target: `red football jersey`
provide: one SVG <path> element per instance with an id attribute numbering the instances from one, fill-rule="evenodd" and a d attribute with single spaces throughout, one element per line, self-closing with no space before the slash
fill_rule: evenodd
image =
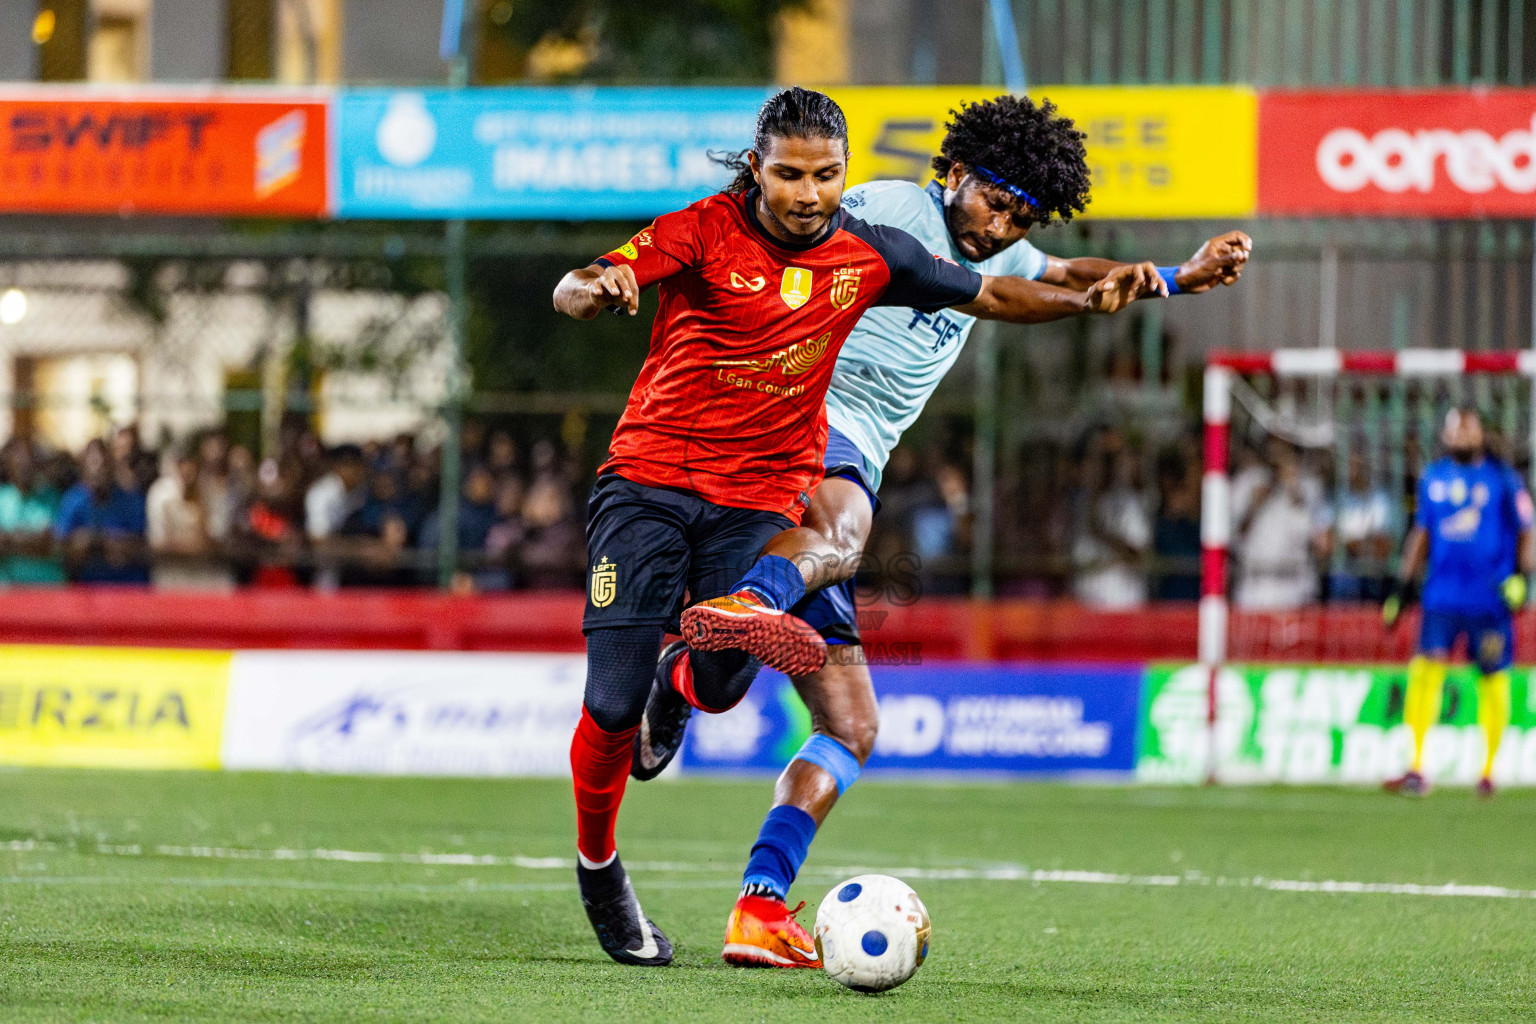
<path id="1" fill-rule="evenodd" d="M 838 352 L 863 312 L 873 305 L 895 305 L 930 311 L 973 301 L 982 283 L 976 272 L 932 254 L 910 235 L 892 227 L 870 225 L 839 208 L 823 236 L 798 247 L 769 236 L 753 212 L 756 189 L 743 195 L 717 194 L 664 217 L 597 262 L 632 265 L 640 286 L 660 283 L 648 355 L 612 439 L 609 458 L 601 469 L 645 485 L 687 490 L 715 504 L 783 513 L 798 522 L 820 477 L 827 434 L 824 400 Z"/>

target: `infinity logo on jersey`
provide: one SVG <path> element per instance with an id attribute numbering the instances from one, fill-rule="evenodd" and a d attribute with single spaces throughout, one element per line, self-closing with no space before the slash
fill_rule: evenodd
<path id="1" fill-rule="evenodd" d="M 730 282 L 733 287 L 748 290 L 755 293 L 760 291 L 765 287 L 766 279 L 761 275 L 756 275 L 748 278 L 733 270 L 730 274 Z"/>
<path id="2" fill-rule="evenodd" d="M 784 270 L 781 282 L 781 298 L 792 310 L 800 308 L 810 299 L 813 283 L 812 272 L 806 269 L 794 267 L 789 267 Z"/>
<path id="3" fill-rule="evenodd" d="M 752 372 L 766 372 L 778 365 L 787 376 L 804 373 L 819 361 L 830 345 L 831 333 L 827 332 L 820 336 L 795 343 L 777 351 L 762 359 L 714 360 L 715 367 L 739 367 Z"/>
<path id="4" fill-rule="evenodd" d="M 602 608 L 612 603 L 616 595 L 618 566 L 609 562 L 607 556 L 603 556 L 598 565 L 593 567 L 590 594 L 593 607 Z"/>
<path id="5" fill-rule="evenodd" d="M 862 272 L 861 268 L 842 268 L 834 271 L 829 296 L 832 305 L 840 311 L 847 309 L 855 302 Z"/>

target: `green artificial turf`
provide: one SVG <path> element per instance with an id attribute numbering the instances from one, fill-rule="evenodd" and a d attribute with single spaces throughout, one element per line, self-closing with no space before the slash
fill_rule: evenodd
<path id="1" fill-rule="evenodd" d="M 573 827 L 567 784 L 548 781 L 393 780 L 272 775 L 25 770 L 0 772 L 0 1020 L 15 1021 L 768 1021 L 1528 1021 L 1536 1017 L 1536 899 L 1276 890 L 1292 882 L 1456 883 L 1536 890 L 1536 796 L 1516 792 L 1480 805 L 1464 790 L 1413 801 L 1358 791 L 860 783 L 822 832 L 794 896 L 815 903 L 841 877 L 867 868 L 907 875 L 933 914 L 932 952 L 909 984 L 877 998 L 850 993 L 815 971 L 740 971 L 717 960 L 722 928 L 770 790 L 768 781 L 632 783 L 619 838 L 645 907 L 679 949 L 672 969 L 644 970 L 615 966 L 599 952 L 581 912 L 570 868 Z M 496 863 L 440 864 L 420 853 L 494 854 Z M 1095 882 L 1033 871 L 1123 874 Z"/>

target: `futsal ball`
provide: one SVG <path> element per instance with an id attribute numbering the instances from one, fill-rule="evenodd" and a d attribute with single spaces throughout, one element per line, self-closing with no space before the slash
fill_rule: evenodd
<path id="1" fill-rule="evenodd" d="M 854 991 L 869 993 L 887 991 L 905 982 L 914 974 L 927 955 L 931 924 L 925 905 L 907 884 L 891 876 L 873 874 L 856 876 L 831 889 L 818 907 L 814 931 L 815 946 L 827 975 Z"/>

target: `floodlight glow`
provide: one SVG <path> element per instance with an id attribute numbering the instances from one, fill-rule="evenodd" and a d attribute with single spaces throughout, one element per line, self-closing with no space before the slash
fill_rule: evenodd
<path id="1" fill-rule="evenodd" d="M 26 315 L 28 303 L 26 295 L 21 289 L 11 288 L 0 294 L 0 324 L 9 325 L 14 325 L 20 322 Z"/>

